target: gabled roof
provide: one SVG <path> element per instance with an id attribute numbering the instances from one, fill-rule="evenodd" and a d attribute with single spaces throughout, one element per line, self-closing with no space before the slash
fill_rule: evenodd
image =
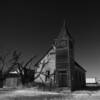
<path id="1" fill-rule="evenodd" d="M 58 40 L 70 38 L 72 41 L 73 39 L 70 33 L 69 34 L 68 26 L 65 24 L 67 24 L 65 20 L 64 20 L 61 30 L 59 33 L 59 34 L 55 40 L 55 41 Z M 51 46 L 47 51 L 35 64 L 36 67 L 42 59 L 48 54 L 51 49 L 53 49 L 53 46 Z M 86 70 L 82 67 L 75 61 L 74 60 L 75 65 L 86 72 Z"/>
<path id="2" fill-rule="evenodd" d="M 43 58 L 48 54 L 51 49 L 53 49 L 53 47 L 50 47 L 44 55 L 36 62 L 35 66 L 39 66 L 38 65 Z M 85 72 L 87 71 L 74 60 L 74 64 L 79 68 Z"/>
<path id="3" fill-rule="evenodd" d="M 82 67 L 75 61 L 74 60 L 75 65 L 81 69 L 86 72 L 86 70 Z"/>
<path id="4" fill-rule="evenodd" d="M 14 74 L 18 74 L 19 72 L 19 70 L 17 66 L 13 66 L 11 70 L 8 72 Z"/>
<path id="5" fill-rule="evenodd" d="M 40 61 L 48 54 L 51 49 L 53 49 L 53 46 L 52 46 L 46 51 L 48 52 L 44 52 L 46 53 L 33 65 L 37 67 Z"/>
<path id="6" fill-rule="evenodd" d="M 19 70 L 16 64 L 15 66 L 11 66 L 6 72 L 5 75 L 12 74 L 19 74 Z M 18 73 L 15 73 L 16 72 Z"/>

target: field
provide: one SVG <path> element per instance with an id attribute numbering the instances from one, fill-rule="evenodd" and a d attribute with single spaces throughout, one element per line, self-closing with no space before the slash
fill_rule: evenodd
<path id="1" fill-rule="evenodd" d="M 0 90 L 0 100 L 100 100 L 100 90 L 96 90 L 90 91 L 89 90 L 77 91 L 70 93 L 62 93 L 50 92 L 46 91 L 42 92 L 44 91 L 39 91 L 33 88 L 29 89 L 25 89 L 13 90 L 10 90 L 6 91 L 8 90 L 3 91 L 5 90 Z"/>

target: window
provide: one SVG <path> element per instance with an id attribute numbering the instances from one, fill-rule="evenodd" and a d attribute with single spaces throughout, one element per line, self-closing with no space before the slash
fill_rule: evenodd
<path id="1" fill-rule="evenodd" d="M 72 41 L 69 41 L 69 48 L 72 49 L 73 49 L 73 45 Z"/>
<path id="2" fill-rule="evenodd" d="M 45 82 L 46 81 L 49 79 L 50 79 L 50 70 L 46 70 Z"/>

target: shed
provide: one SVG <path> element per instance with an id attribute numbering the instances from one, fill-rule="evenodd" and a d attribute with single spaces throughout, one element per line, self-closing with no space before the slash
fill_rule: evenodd
<path id="1" fill-rule="evenodd" d="M 3 87 L 6 88 L 4 87 L 9 88 L 17 88 L 20 84 L 21 86 L 21 78 L 19 70 L 17 66 L 15 66 L 11 68 L 11 71 L 10 69 L 8 73 L 7 73 L 5 78 Z"/>

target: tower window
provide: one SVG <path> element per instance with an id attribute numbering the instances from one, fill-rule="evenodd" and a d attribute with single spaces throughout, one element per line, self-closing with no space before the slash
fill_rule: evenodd
<path id="1" fill-rule="evenodd" d="M 56 47 L 63 48 L 61 47 L 66 47 L 67 45 L 67 40 L 60 40 L 55 43 Z"/>
<path id="2" fill-rule="evenodd" d="M 70 49 L 73 49 L 73 45 L 72 41 L 69 41 L 69 45 Z"/>

